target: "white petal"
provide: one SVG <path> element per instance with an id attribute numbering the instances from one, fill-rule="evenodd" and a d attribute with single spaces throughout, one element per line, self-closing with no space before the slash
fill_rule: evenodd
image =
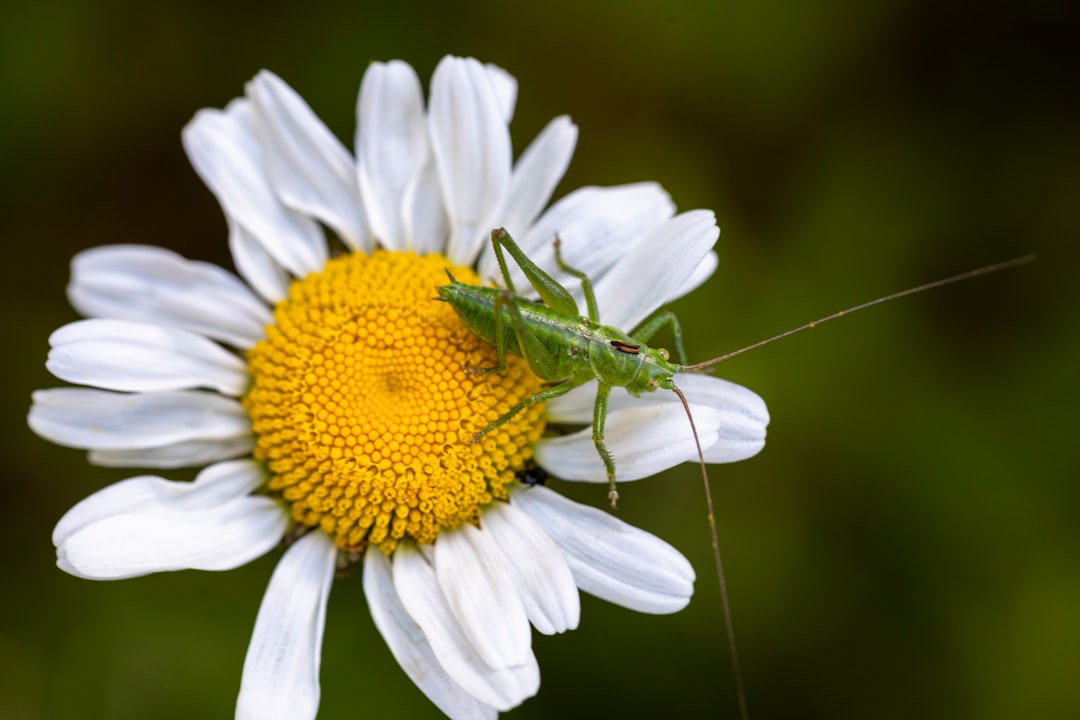
<path id="1" fill-rule="evenodd" d="M 315 530 L 296 541 L 284 554 L 274 572 L 261 604 L 245 660 L 235 716 L 238 720 L 302 720 L 315 718 L 320 700 L 319 671 L 327 602 L 335 569 L 337 548 L 326 534 Z"/>
<path id="2" fill-rule="evenodd" d="M 504 206 L 497 214 L 498 224 L 505 228 L 514 238 L 521 237 L 547 203 L 566 170 L 573 154 L 577 138 L 578 130 L 568 117 L 562 116 L 552 120 L 524 152 L 515 164 Z"/>
<path id="3" fill-rule="evenodd" d="M 554 422 L 566 424 L 592 424 L 597 389 L 597 382 L 593 380 L 560 397 L 548 402 L 546 408 L 549 419 Z M 624 388 L 615 387 L 609 396 L 607 408 L 609 416 L 618 411 L 650 405 L 660 405 L 681 404 L 673 392 L 662 389 L 635 397 L 626 392 Z M 681 379 L 689 377 L 699 377 L 691 373 L 677 374 L 679 387 L 683 390 Z M 696 400 L 700 399 L 687 394 L 688 399 Z M 703 401 L 698 404 L 711 404 Z"/>
<path id="4" fill-rule="evenodd" d="M 681 373 L 676 376 L 676 383 L 688 398 L 696 421 L 699 407 L 708 407 L 720 412 L 722 416 L 715 439 L 702 443 L 706 463 L 722 463 L 739 461 L 756 455 L 764 446 L 766 431 L 770 418 L 766 405 L 762 398 L 748 388 L 722 379 L 703 374 Z"/>
<path id="5" fill-rule="evenodd" d="M 620 328 L 633 328 L 672 296 L 691 276 L 715 243 L 720 233 L 712 211 L 699 210 L 680 214 L 657 227 L 640 243 L 619 259 L 612 270 L 593 284 L 604 323 Z"/>
<path id="6" fill-rule="evenodd" d="M 283 204 L 271 183 L 271 153 L 260 133 L 260 124 L 252 102 L 237 98 L 222 111 L 208 109 L 200 111 L 183 130 L 182 139 L 192 165 L 219 201 L 230 222 L 241 225 L 282 266 L 298 277 L 321 268 L 327 256 L 326 242 L 321 229 L 312 219 Z M 250 258 L 237 257 L 237 262 L 249 262 Z"/>
<path id="7" fill-rule="evenodd" d="M 452 230 L 447 249 L 449 260 L 459 264 L 471 264 L 482 244 L 491 231 L 494 213 L 502 204 L 509 185 L 511 161 L 510 139 L 499 97 L 493 87 L 487 70 L 477 60 L 446 57 L 438 65 L 433 76 L 428 118 L 431 141 Z"/>
<path id="8" fill-rule="evenodd" d="M 507 577 L 502 558 L 490 537 L 469 523 L 456 530 L 442 533 L 434 547 L 434 565 L 440 586 L 454 615 L 477 652 L 493 668 L 512 667 L 524 664 L 530 653 L 531 639 L 528 620 L 514 583 Z"/>
<path id="9" fill-rule="evenodd" d="M 684 409 L 679 402 L 671 403 L 642 403 L 608 413 L 604 430 L 606 444 L 615 461 L 618 482 L 623 482 L 642 479 L 698 456 L 696 446 Z M 536 459 L 548 471 L 563 479 L 600 483 L 607 482 L 606 471 L 593 442 L 591 427 L 569 435 L 539 440 L 535 447 Z M 705 406 L 691 405 L 698 434 L 704 448 L 718 436 L 721 425 L 726 419 L 721 412 Z"/>
<path id="10" fill-rule="evenodd" d="M 216 439 L 184 441 L 155 447 L 111 449 L 92 449 L 88 454 L 88 460 L 91 464 L 108 467 L 173 468 L 200 466 L 243 456 L 250 455 L 255 443 L 254 437 L 249 429 L 235 436 Z"/>
<path id="11" fill-rule="evenodd" d="M 517 92 L 517 80 L 504 69 L 496 65 L 488 63 L 484 65 L 489 80 L 495 93 L 505 123 L 509 124 L 512 119 L 516 102 Z"/>
<path id="12" fill-rule="evenodd" d="M 718 256 L 714 251 L 710 251 L 699 263 L 690 276 L 665 302 L 670 302 L 678 298 L 683 297 L 699 287 L 710 278 L 718 266 Z"/>
<path id="13" fill-rule="evenodd" d="M 405 234 L 405 197 L 407 189 L 415 185 L 430 155 L 430 150 L 420 82 L 411 66 L 401 61 L 371 64 L 364 74 L 359 95 L 356 145 L 359 183 L 372 232 L 383 247 L 393 250 L 412 249 L 411 238 Z"/>
<path id="14" fill-rule="evenodd" d="M 539 632 L 549 635 L 576 628 L 580 618 L 580 599 L 571 573 L 558 548 L 547 534 L 526 515 L 507 503 L 497 502 L 482 514 L 482 530 L 493 537 L 495 546 L 504 556 L 504 569 L 516 584 L 529 619 Z"/>
<path id="15" fill-rule="evenodd" d="M 751 457 L 763 449 L 769 417 L 765 403 L 756 393 L 742 386 L 709 375 L 693 373 L 678 373 L 675 379 L 691 405 L 706 461 L 710 463 L 733 462 Z M 554 422 L 570 424 L 591 424 L 596 390 L 595 381 L 547 403 L 548 417 Z M 608 398 L 608 421 L 623 410 L 648 406 L 669 406 L 668 413 L 679 414 L 674 408 L 682 408 L 674 393 L 662 390 L 635 398 L 620 389 L 615 389 Z M 708 428 L 697 420 L 702 412 L 699 408 L 710 409 L 720 414 L 712 436 L 707 433 Z M 587 462 L 592 462 L 585 437 L 579 437 L 574 449 Z M 697 462 L 696 451 L 686 459 L 691 462 Z M 672 424 L 673 431 L 679 433 L 679 422 Z"/>
<path id="16" fill-rule="evenodd" d="M 674 380 L 687 397 L 696 423 L 706 462 L 719 463 L 740 461 L 756 455 L 764 446 L 769 415 L 766 405 L 760 396 L 743 386 L 705 374 L 691 373 L 679 373 Z M 591 423 L 596 386 L 595 381 L 553 402 L 548 415 L 554 420 L 567 423 Z M 620 390 L 616 390 L 609 396 L 608 413 L 609 423 L 614 414 L 624 410 L 649 406 L 668 406 L 668 413 L 679 414 L 671 408 L 683 408 L 674 393 L 662 390 L 635 398 Z M 711 435 L 709 426 L 697 421 L 700 414 L 711 412 L 720 413 Z M 687 461 L 697 462 L 696 452 Z M 679 422 L 674 422 L 673 430 L 678 432 Z M 630 415 L 624 421 L 635 422 Z M 569 403 L 563 399 L 574 396 Z M 688 421 L 685 427 L 689 433 Z"/>
<path id="17" fill-rule="evenodd" d="M 576 295 L 580 296 L 580 281 L 557 268 L 554 259 L 553 239 L 557 236 L 562 240 L 562 256 L 570 266 L 585 273 L 595 282 L 621 257 L 644 238 L 647 233 L 672 215 L 674 206 L 669 196 L 660 186 L 653 183 L 639 183 L 606 188 L 582 187 L 568 194 L 549 207 L 524 236 L 514 238 L 528 257 L 546 270 Z M 498 267 L 488 242 L 479 266 L 480 277 L 487 279 L 496 278 Z M 518 291 L 527 293 L 529 286 L 523 274 L 511 261 L 512 275 Z M 601 305 L 601 320 L 606 321 Z"/>
<path id="18" fill-rule="evenodd" d="M 48 339 L 52 348 L 45 366 L 56 376 L 69 382 L 125 391 L 156 391 L 206 387 L 231 395 L 240 395 L 249 383 L 244 361 L 203 336 L 180 329 L 120 320 L 90 319 L 69 324 L 54 332 Z"/>
<path id="19" fill-rule="evenodd" d="M 58 564 L 79 576 L 94 579 L 120 579 L 160 572 L 188 569 L 223 570 L 238 567 L 264 554 L 279 542 L 289 523 L 288 514 L 279 503 L 268 497 L 238 497 L 208 509 L 192 510 L 177 509 L 157 503 L 128 512 L 99 519 L 67 536 L 57 549 Z"/>
<path id="20" fill-rule="evenodd" d="M 267 154 L 276 195 L 289 207 L 306 215 L 315 217 L 333 229 L 351 248 L 366 251 L 371 249 L 368 230 L 362 211 L 354 161 L 349 152 L 319 119 L 303 99 L 290 87 L 274 74 L 263 70 L 246 87 L 247 94 L 255 106 L 262 138 L 267 145 Z"/>
<path id="21" fill-rule="evenodd" d="M 288 297 L 289 276 L 282 266 L 277 262 L 264 244 L 242 225 L 229 218 L 229 248 L 238 272 L 264 300 L 273 305 Z"/>
<path id="22" fill-rule="evenodd" d="M 264 337 L 264 326 L 272 322 L 271 312 L 237 278 L 221 268 L 207 263 L 187 260 L 168 250 L 146 246 L 117 245 L 94 248 L 77 254 L 72 263 L 72 277 L 67 291 L 71 303 L 82 315 L 147 322 L 182 328 L 217 339 L 238 347 L 247 348 Z"/>
<path id="23" fill-rule="evenodd" d="M 694 570 L 684 556 L 667 543 L 600 510 L 573 502 L 543 486 L 513 490 L 510 503 L 528 514 L 548 533 L 563 552 L 580 589 L 606 600 L 643 613 L 664 614 L 678 611 L 688 603 L 693 591 Z"/>
<path id="24" fill-rule="evenodd" d="M 58 546 L 75 532 L 100 520 L 158 504 L 158 497 L 181 493 L 192 485 L 191 483 L 180 483 L 153 476 L 140 476 L 129 478 L 108 486 L 83 499 L 69 510 L 59 521 L 53 531 L 52 540 L 54 546 Z"/>
<path id="25" fill-rule="evenodd" d="M 208 509 L 251 493 L 263 483 L 264 475 L 258 464 L 253 461 L 235 461 L 220 463 L 206 468 L 191 482 L 170 481 L 154 476 L 140 476 L 127 479 L 106 487 L 82 500 L 70 509 L 57 524 L 52 537 L 54 545 L 59 545 L 75 532 L 105 518 L 149 508 L 169 508 L 177 510 L 195 510 Z"/>
<path id="26" fill-rule="evenodd" d="M 502 711 L 509 710 L 537 692 L 539 685 L 539 669 L 533 654 L 529 653 L 525 663 L 519 666 L 506 668 L 492 668 L 486 664 L 469 641 L 450 608 L 436 578 L 435 571 L 421 553 L 414 548 L 399 545 L 393 557 L 394 586 L 400 600 L 411 618 L 423 631 L 439 664 L 460 687 L 481 702 Z"/>
<path id="27" fill-rule="evenodd" d="M 364 592 L 373 620 L 395 659 L 413 682 L 448 717 L 463 720 L 494 719 L 498 712 L 467 693 L 449 677 L 435 656 L 422 630 L 409 616 L 394 587 L 390 560 L 377 548 L 369 548 L 365 554 L 363 577 Z"/>
<path id="28" fill-rule="evenodd" d="M 443 199 L 442 192 L 434 157 L 429 155 L 428 161 L 406 190 L 402 200 L 405 217 L 403 229 L 405 237 L 419 256 L 434 252 L 443 252 L 450 232 L 449 221 Z"/>
<path id="29" fill-rule="evenodd" d="M 597 381 L 591 381 L 571 391 L 567 394 L 546 402 L 545 409 L 548 419 L 554 423 L 575 424 L 588 424 L 592 422 L 597 388 Z M 614 389 L 608 400 L 608 411 L 612 412 L 627 405 L 626 399 L 632 397 L 620 389 Z"/>
<path id="30" fill-rule="evenodd" d="M 203 468 L 191 484 L 192 489 L 177 500 L 177 507 L 190 510 L 207 508 L 253 492 L 260 487 L 266 478 L 260 464 L 252 460 L 239 460 L 219 463 Z"/>
<path id="31" fill-rule="evenodd" d="M 129 394 L 79 388 L 56 388 L 33 392 L 33 403 L 28 420 L 32 429 L 44 438 L 68 447 L 104 449 L 146 448 L 187 441 L 228 438 L 250 431 L 250 422 L 244 409 L 236 400 L 206 391 L 187 391 Z"/>

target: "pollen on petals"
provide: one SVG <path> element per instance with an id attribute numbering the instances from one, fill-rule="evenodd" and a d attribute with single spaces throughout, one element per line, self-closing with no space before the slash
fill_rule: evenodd
<path id="1" fill-rule="evenodd" d="M 507 497 L 506 487 L 531 456 L 532 446 L 543 431 L 543 405 L 532 406 L 474 444 L 473 435 L 541 387 L 523 359 L 510 358 L 506 372 L 474 375 L 468 369 L 495 365 L 495 349 L 466 330 L 449 304 L 433 301 L 436 286 L 446 283 L 446 267 L 463 282 L 478 282 L 471 269 L 453 266 L 442 256 L 378 251 L 370 256 L 355 252 L 329 261 L 323 270 L 293 283 L 288 298 L 275 307 L 274 323 L 247 357 L 253 386 L 243 401 L 258 439 L 255 457 L 264 460 L 271 475 L 268 487 L 289 502 L 294 520 L 329 533 L 340 547 L 355 551 L 371 543 L 389 554 L 404 537 L 423 543 L 433 542 L 440 531 L 478 520 L 480 506 Z"/>

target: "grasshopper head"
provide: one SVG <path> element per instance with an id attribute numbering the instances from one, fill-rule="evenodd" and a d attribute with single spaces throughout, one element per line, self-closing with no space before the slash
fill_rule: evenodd
<path id="1" fill-rule="evenodd" d="M 667 350 L 658 348 L 647 348 L 643 346 L 639 349 L 643 360 L 637 373 L 631 382 L 626 386 L 626 390 L 637 397 L 644 392 L 653 392 L 659 389 L 674 389 L 674 375 L 679 366 L 669 361 L 669 355 Z"/>

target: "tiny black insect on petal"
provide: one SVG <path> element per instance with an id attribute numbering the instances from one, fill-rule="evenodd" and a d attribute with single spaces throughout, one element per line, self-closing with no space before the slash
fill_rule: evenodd
<path id="1" fill-rule="evenodd" d="M 544 485 L 549 475 L 545 469 L 536 465 L 529 465 L 516 473 L 517 479 L 527 486 L 532 487 L 538 485 Z"/>

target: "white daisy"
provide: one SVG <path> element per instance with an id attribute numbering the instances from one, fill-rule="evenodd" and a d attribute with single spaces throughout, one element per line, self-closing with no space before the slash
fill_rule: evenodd
<path id="1" fill-rule="evenodd" d="M 546 438 L 545 424 L 589 424 L 595 388 L 586 387 L 523 413 L 474 444 L 471 436 L 541 386 L 523 361 L 513 357 L 505 373 L 477 376 L 465 370 L 493 365 L 494 350 L 464 329 L 450 307 L 431 300 L 448 267 L 460 281 L 481 282 L 498 274 L 487 239 L 493 227 L 506 226 L 527 254 L 576 291 L 578 284 L 554 269 L 552 238 L 559 233 L 567 262 L 594 278 L 602 322 L 627 328 L 703 282 L 715 269 L 716 220 L 707 210 L 675 215 L 670 197 L 654 183 L 578 189 L 544 210 L 571 157 L 578 130 L 565 116 L 554 119 L 513 164 L 508 130 L 517 84 L 503 69 L 449 56 L 436 69 L 426 110 L 419 80 L 407 63 L 373 64 L 360 85 L 355 158 L 281 79 L 262 71 L 225 110 L 201 110 L 183 132 L 192 164 L 223 206 L 239 278 L 222 269 L 149 246 L 111 246 L 84 251 L 73 260 L 69 299 L 87 318 L 54 332 L 47 366 L 58 378 L 79 385 L 35 392 L 28 422 L 40 436 L 88 451 L 92 464 L 147 468 L 205 467 L 191 483 L 143 475 L 114 484 L 80 502 L 59 521 L 53 536 L 61 569 L 83 578 L 112 579 L 187 568 L 219 570 L 237 567 L 287 542 L 258 614 L 244 667 L 236 713 L 237 718 L 312 718 L 318 710 L 321 639 L 331 580 L 338 564 L 363 561 L 363 586 L 376 625 L 402 668 L 442 711 L 454 718 L 492 717 L 534 695 L 540 682 L 529 625 L 546 635 L 577 627 L 580 590 L 643 613 L 670 613 L 685 607 L 693 591 L 694 570 L 674 547 L 601 511 L 516 481 L 536 463 L 563 480 L 607 482 L 588 429 Z M 624 482 L 697 458 L 681 404 L 667 391 L 636 400 L 618 390 L 612 395 L 605 433 Z M 768 415 L 758 395 L 708 375 L 687 375 L 678 381 L 690 399 L 705 456 L 710 463 L 740 460 L 762 449 Z"/>

